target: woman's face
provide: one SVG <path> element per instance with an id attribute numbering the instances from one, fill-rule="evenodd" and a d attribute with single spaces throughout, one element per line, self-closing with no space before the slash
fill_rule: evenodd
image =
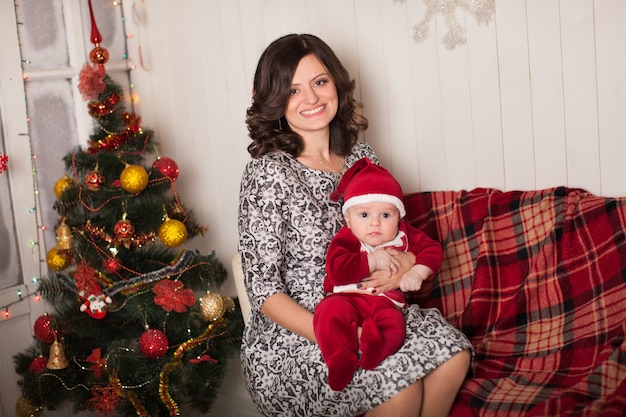
<path id="1" fill-rule="evenodd" d="M 286 111 L 285 116 L 292 130 L 304 137 L 311 133 L 328 130 L 328 126 L 335 116 L 338 108 L 338 98 L 336 88 L 333 80 L 325 67 L 314 54 L 309 54 L 301 59 L 294 74 L 291 86 L 290 96 Z"/>

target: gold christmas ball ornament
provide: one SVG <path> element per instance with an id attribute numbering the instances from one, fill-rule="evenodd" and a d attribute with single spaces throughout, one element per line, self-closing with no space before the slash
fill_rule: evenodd
<path id="1" fill-rule="evenodd" d="M 215 293 L 207 292 L 200 300 L 200 310 L 202 317 L 209 321 L 214 321 L 222 317 L 227 310 L 231 310 L 235 308 L 234 302 L 232 298 Z"/>
<path id="2" fill-rule="evenodd" d="M 54 186 L 54 192 L 57 199 L 61 198 L 62 195 L 67 188 L 71 186 L 74 182 L 72 178 L 68 176 L 63 176 L 57 180 Z"/>
<path id="3" fill-rule="evenodd" d="M 160 227 L 158 234 L 159 238 L 164 245 L 172 248 L 177 247 L 184 243 L 187 237 L 187 230 L 185 226 L 181 221 L 174 219 L 167 218 Z"/>
<path id="4" fill-rule="evenodd" d="M 141 166 L 137 165 L 127 165 L 120 175 L 120 183 L 122 188 L 127 191 L 131 193 L 138 193 L 142 191 L 146 188 L 148 184 L 149 178 L 147 171 Z"/>
<path id="5" fill-rule="evenodd" d="M 31 400 L 26 397 L 22 397 L 17 400 L 16 406 L 16 413 L 18 417 L 37 417 L 41 415 L 43 407 L 36 406 L 32 404 Z"/>
<path id="6" fill-rule="evenodd" d="M 46 262 L 49 269 L 56 271 L 60 271 L 66 269 L 70 264 L 70 259 L 61 251 L 55 247 L 54 247 L 48 251 L 46 257 Z"/>

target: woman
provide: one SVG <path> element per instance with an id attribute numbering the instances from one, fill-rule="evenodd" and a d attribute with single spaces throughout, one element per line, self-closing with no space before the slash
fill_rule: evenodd
<path id="1" fill-rule="evenodd" d="M 379 163 L 371 148 L 363 143 L 357 143 L 358 135 L 367 128 L 367 120 L 357 112 L 357 104 L 353 96 L 354 82 L 331 49 L 316 36 L 291 34 L 278 39 L 269 45 L 260 58 L 255 75 L 253 101 L 246 120 L 252 142 L 248 148 L 252 158 L 245 168 L 241 181 L 239 216 L 239 243 L 248 295 L 253 308 L 244 333 L 241 353 L 243 374 L 250 394 L 260 412 L 267 416 L 352 416 L 364 413 L 368 416 L 446 416 L 469 367 L 471 346 L 463 334 L 449 325 L 436 310 L 422 310 L 416 305 L 406 311 L 407 337 L 402 347 L 373 370 L 357 370 L 352 380 L 344 390 L 336 392 L 330 389 L 327 380 L 327 370 L 313 332 L 313 310 L 323 297 L 322 286 L 326 253 L 329 242 L 342 226 L 341 202 L 330 202 L 329 195 L 336 187 L 343 171 L 364 156 Z M 414 255 L 396 252 L 402 266 L 394 277 L 372 275 L 367 285 L 381 292 L 398 288 L 399 277 L 413 265 Z"/>

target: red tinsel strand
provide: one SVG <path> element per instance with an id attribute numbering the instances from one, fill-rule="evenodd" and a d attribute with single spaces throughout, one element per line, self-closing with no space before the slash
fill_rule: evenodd
<path id="1" fill-rule="evenodd" d="M 101 41 L 102 43 L 102 37 L 98 29 L 95 19 L 91 0 L 88 0 L 88 4 L 89 8 L 91 23 L 91 37 L 90 39 L 93 44 L 98 45 Z"/>

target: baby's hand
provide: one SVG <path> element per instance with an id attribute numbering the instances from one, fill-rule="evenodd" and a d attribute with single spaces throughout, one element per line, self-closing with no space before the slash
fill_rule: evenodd
<path id="1" fill-rule="evenodd" d="M 400 288 L 403 292 L 410 291 L 418 291 L 421 287 L 424 280 L 423 276 L 415 270 L 411 269 L 404 274 L 401 279 L 399 284 Z"/>
<path id="2" fill-rule="evenodd" d="M 368 260 L 370 267 L 370 271 L 380 270 L 387 271 L 391 275 L 397 273 L 400 263 L 397 258 L 391 255 L 388 251 L 383 248 L 379 248 L 373 252 L 368 255 Z"/>

